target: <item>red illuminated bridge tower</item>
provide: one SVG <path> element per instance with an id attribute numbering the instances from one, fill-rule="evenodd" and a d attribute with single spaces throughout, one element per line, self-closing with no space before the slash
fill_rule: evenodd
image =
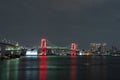
<path id="1" fill-rule="evenodd" d="M 76 43 L 72 43 L 71 46 L 71 56 L 76 56 L 77 47 Z"/>
<path id="2" fill-rule="evenodd" d="M 47 49 L 47 40 L 44 38 L 42 38 L 40 44 L 40 55 L 46 55 Z"/>

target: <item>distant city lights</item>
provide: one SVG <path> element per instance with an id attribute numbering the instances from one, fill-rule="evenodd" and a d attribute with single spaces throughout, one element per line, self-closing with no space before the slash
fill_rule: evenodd
<path id="1" fill-rule="evenodd" d="M 27 56 L 35 56 L 36 55 L 37 57 L 38 53 L 37 49 L 33 50 L 27 50 L 26 53 Z"/>

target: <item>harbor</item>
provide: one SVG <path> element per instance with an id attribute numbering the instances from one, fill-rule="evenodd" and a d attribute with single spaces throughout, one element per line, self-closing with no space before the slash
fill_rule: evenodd
<path id="1" fill-rule="evenodd" d="M 120 32 L 120 0 L 0 0 L 0 80 L 120 80 L 120 40 L 119 36 Z"/>
<path id="2" fill-rule="evenodd" d="M 50 46 L 46 38 L 42 38 L 38 47 L 30 48 L 21 47 L 18 43 L 12 44 L 14 43 L 1 42 L 0 44 L 1 48 L 0 59 L 0 79 L 5 80 L 81 80 L 79 79 L 84 80 L 111 80 L 115 79 L 118 80 L 120 79 L 119 74 L 120 74 L 119 63 L 120 65 L 119 59 L 120 61 L 119 51 L 116 50 L 116 48 L 112 50 L 108 51 L 106 48 L 108 47 L 104 44 L 104 45 L 93 44 L 93 43 L 89 46 L 93 46 L 89 49 L 91 50 L 79 49 L 76 43 L 74 42 L 71 43 L 69 47 L 62 47 L 54 46 Z M 114 76 L 111 75 L 115 74 L 114 75 Z"/>
<path id="3" fill-rule="evenodd" d="M 120 51 L 115 47 L 114 46 L 110 49 L 107 48 L 107 44 L 105 43 L 102 44 L 98 43 L 90 43 L 90 49 L 88 50 L 84 49 L 80 49 L 76 43 L 74 42 L 72 42 L 69 46 L 65 46 L 61 47 L 62 46 L 56 46 L 50 45 L 50 44 L 47 40 L 46 38 L 43 38 L 40 40 L 40 44 L 37 44 L 39 45 L 34 47 L 28 48 L 20 46 L 19 46 L 18 42 L 13 44 L 13 43 L 4 42 L 4 41 L 0 43 L 0 57 L 1 61 L 3 59 L 18 58 L 22 56 L 120 56 Z"/>

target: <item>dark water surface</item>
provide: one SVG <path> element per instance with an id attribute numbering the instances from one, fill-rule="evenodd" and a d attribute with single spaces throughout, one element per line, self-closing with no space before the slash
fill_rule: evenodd
<path id="1" fill-rule="evenodd" d="M 22 57 L 17 59 L 13 59 L 0 61 L 0 80 L 120 80 L 120 57 L 110 56 L 78 56 L 80 57 L 60 56 L 25 56 L 27 57 Z"/>

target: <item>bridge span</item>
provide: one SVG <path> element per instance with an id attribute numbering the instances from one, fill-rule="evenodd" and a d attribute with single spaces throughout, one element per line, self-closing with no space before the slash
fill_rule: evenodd
<path id="1" fill-rule="evenodd" d="M 17 56 L 21 54 L 21 48 L 18 43 L 13 43 L 9 41 L 0 41 L 0 57 L 5 57 L 3 56 L 10 57 Z"/>
<path id="2" fill-rule="evenodd" d="M 42 38 L 40 42 L 40 44 L 38 52 L 39 55 L 44 55 L 45 56 L 51 54 L 63 55 L 67 55 L 76 56 L 77 54 L 77 44 L 74 42 L 71 43 L 71 46 L 63 47 L 53 45 L 55 46 L 53 46 L 49 45 L 49 41 L 45 38 Z"/>

